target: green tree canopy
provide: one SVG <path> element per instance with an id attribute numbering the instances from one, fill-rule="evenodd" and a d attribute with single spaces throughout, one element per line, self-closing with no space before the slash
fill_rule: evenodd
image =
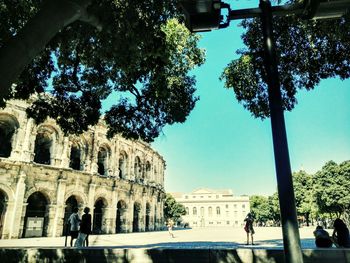
<path id="1" fill-rule="evenodd" d="M 313 186 L 317 205 L 321 213 L 334 213 L 338 217 L 345 212 L 349 213 L 350 205 L 350 161 L 346 161 L 338 165 L 338 164 L 333 161 L 328 161 L 322 168 L 322 169 L 315 174 Z"/>
<path id="2" fill-rule="evenodd" d="M 268 198 L 263 196 L 255 195 L 254 195 L 250 197 L 250 207 L 251 211 L 253 214 L 256 222 L 261 223 L 265 223 L 269 220 L 272 219 L 271 216 L 271 208 L 269 205 Z"/>
<path id="3" fill-rule="evenodd" d="M 197 47 L 198 36 L 189 33 L 187 29 L 177 21 L 176 1 L 146 0 L 142 1 L 126 0 L 19 0 L 13 1 L 5 0 L 0 2 L 0 76 L 0 103 L 3 107 L 5 101 L 11 99 L 28 99 L 32 94 L 36 94 L 36 100 L 27 112 L 38 124 L 48 117 L 54 118 L 65 133 L 80 133 L 96 123 L 100 117 L 101 101 L 107 98 L 111 93 L 115 94 L 115 103 L 105 114 L 105 120 L 109 129 L 108 137 L 118 133 L 128 138 L 136 139 L 140 138 L 148 142 L 157 137 L 165 125 L 185 121 L 198 99 L 195 95 L 195 78 L 189 75 L 189 71 L 204 62 L 204 52 Z M 14 82 L 16 84 L 11 91 L 8 86 Z M 12 67 L 8 66 L 11 61 Z"/>
<path id="4" fill-rule="evenodd" d="M 313 179 L 312 175 L 307 174 L 306 172 L 301 170 L 301 171 L 293 173 L 293 179 L 295 198 L 296 207 L 298 215 L 301 215 L 305 217 L 307 226 L 309 226 L 310 218 L 310 214 L 316 214 L 316 206 L 313 193 Z"/>
<path id="5" fill-rule="evenodd" d="M 349 34 L 350 30 L 349 15 L 348 16 L 333 20 L 318 20 L 304 21 L 293 16 L 281 17 L 274 16 L 274 32 L 280 77 L 283 109 L 289 111 L 293 109 L 297 103 L 296 95 L 298 90 L 304 89 L 310 90 L 316 87 L 322 79 L 333 77 L 345 79 L 350 77 L 350 39 Z M 233 90 L 238 101 L 256 117 L 264 119 L 269 116 L 268 97 L 266 79 L 266 74 L 263 63 L 263 39 L 260 19 L 246 19 L 242 23 L 243 28 L 247 30 L 242 36 L 243 41 L 247 48 L 236 51 L 239 57 L 231 62 L 224 70 L 221 77 L 225 82 L 225 87 Z"/>
<path id="6" fill-rule="evenodd" d="M 184 206 L 176 201 L 172 195 L 168 194 L 166 194 L 166 196 L 164 204 L 164 216 L 166 219 L 171 218 L 176 222 L 181 218 L 181 216 L 186 214 L 186 211 Z"/>

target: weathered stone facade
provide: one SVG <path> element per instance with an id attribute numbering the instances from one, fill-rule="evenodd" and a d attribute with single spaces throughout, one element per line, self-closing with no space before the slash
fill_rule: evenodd
<path id="1" fill-rule="evenodd" d="M 24 101 L 10 101 L 5 109 L 0 110 L 0 238 L 18 238 L 30 236 L 47 236 L 51 237 L 60 236 L 65 232 L 64 224 L 74 207 L 78 207 L 81 213 L 85 206 L 90 207 L 93 220 L 93 233 L 110 233 L 157 230 L 163 221 L 164 175 L 165 161 L 157 152 L 151 149 L 149 144 L 139 141 L 130 141 L 116 135 L 111 141 L 106 138 L 106 128 L 102 121 L 80 136 L 65 136 L 52 118 L 37 126 L 32 119 L 27 118 L 25 110 L 29 105 Z"/>

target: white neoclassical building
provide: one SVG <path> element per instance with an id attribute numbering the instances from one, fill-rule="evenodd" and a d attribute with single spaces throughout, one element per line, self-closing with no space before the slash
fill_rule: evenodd
<path id="1" fill-rule="evenodd" d="M 184 223 L 188 223 L 190 227 L 208 227 L 229 226 L 236 227 L 244 225 L 244 219 L 250 210 L 249 197 L 245 195 L 241 196 L 234 196 L 232 190 L 227 189 L 223 190 L 216 190 L 204 188 L 200 188 L 190 193 L 171 193 L 176 200 L 178 202 L 184 205 L 187 213 L 182 217 Z"/>
<path id="2" fill-rule="evenodd" d="M 116 136 L 110 140 L 106 138 L 106 128 L 102 120 L 98 124 L 79 136 L 65 136 L 54 120 L 50 119 L 39 125 L 26 116 L 27 101 L 8 101 L 6 109 L 0 109 L 0 238 L 17 238 L 35 236 L 46 236 L 51 237 L 60 236 L 65 233 L 64 224 L 75 206 L 81 210 L 86 206 L 90 207 L 93 220 L 93 233 L 110 233 L 148 231 L 158 229 L 163 221 L 164 178 L 165 160 L 146 143 L 139 141 L 132 141 Z"/>

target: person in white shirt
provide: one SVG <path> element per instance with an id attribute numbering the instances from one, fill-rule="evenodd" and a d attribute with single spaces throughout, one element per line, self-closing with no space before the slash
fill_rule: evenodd
<path id="1" fill-rule="evenodd" d="M 73 240 L 77 238 L 78 237 L 80 220 L 78 213 L 78 208 L 74 208 L 73 211 L 73 212 L 70 216 L 68 220 L 68 222 L 70 225 L 70 232 L 71 238 L 70 245 L 73 246 Z"/>

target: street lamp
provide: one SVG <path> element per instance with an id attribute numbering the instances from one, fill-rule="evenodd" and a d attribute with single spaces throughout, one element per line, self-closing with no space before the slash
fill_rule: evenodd
<path id="1" fill-rule="evenodd" d="M 261 0 L 258 8 L 235 10 L 231 10 L 229 5 L 224 3 L 219 0 L 181 0 L 180 4 L 185 15 L 185 25 L 193 32 L 202 32 L 225 27 L 229 25 L 230 20 L 249 18 L 260 17 L 264 41 L 264 62 L 267 78 L 269 101 L 276 173 L 281 217 L 285 259 L 286 263 L 302 263 L 303 261 L 301 250 L 293 186 L 285 124 L 282 103 L 277 60 L 273 35 L 273 30 L 272 15 L 297 15 L 303 19 L 337 18 L 350 12 L 350 0 L 300 0 L 293 4 L 278 6 L 271 6 L 270 0 Z M 225 21 L 220 9 L 228 9 L 228 14 Z"/>

